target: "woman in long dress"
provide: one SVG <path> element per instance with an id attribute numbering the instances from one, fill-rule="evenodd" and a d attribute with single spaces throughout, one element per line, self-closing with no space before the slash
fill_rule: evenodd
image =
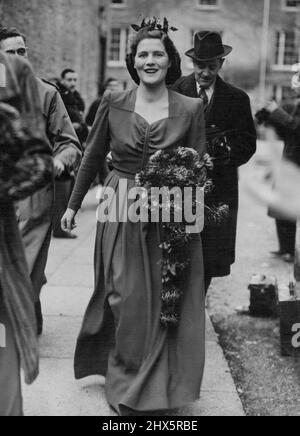
<path id="1" fill-rule="evenodd" d="M 106 393 L 109 404 L 120 414 L 139 413 L 179 408 L 199 398 L 204 365 L 205 345 L 205 310 L 204 279 L 201 234 L 195 234 L 188 247 L 191 260 L 186 273 L 180 310 L 180 322 L 176 328 L 167 328 L 160 322 L 162 277 L 160 261 L 162 257 L 159 238 L 158 223 L 108 222 L 98 222 L 95 250 L 95 291 L 86 312 L 76 349 L 75 362 L 76 379 L 97 374 L 106 376 Z M 88 145 L 67 210 L 62 220 L 62 229 L 73 230 L 75 216 L 96 174 L 104 165 L 107 154 L 111 151 L 114 170 L 106 177 L 105 186 L 115 189 L 119 208 L 125 207 L 124 196 L 119 189 L 121 182 L 127 181 L 128 190 L 135 185 L 135 176 L 146 164 L 150 156 L 158 150 L 182 146 L 195 148 L 201 156 L 205 148 L 205 135 L 203 106 L 200 100 L 188 98 L 167 89 L 167 85 L 176 80 L 181 73 L 179 56 L 166 30 L 145 26 L 136 33 L 127 62 L 130 73 L 139 86 L 132 90 L 105 94 L 88 140 Z"/>

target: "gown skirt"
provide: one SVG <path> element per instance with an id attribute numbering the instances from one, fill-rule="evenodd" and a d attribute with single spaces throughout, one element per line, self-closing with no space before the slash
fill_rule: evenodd
<path id="1" fill-rule="evenodd" d="M 129 411 L 146 412 L 179 408 L 199 398 L 205 359 L 205 301 L 203 261 L 201 235 L 195 234 L 187 249 L 191 260 L 190 265 L 186 271 L 183 287 L 184 293 L 181 301 L 180 322 L 176 328 L 166 328 L 160 323 L 161 301 L 161 271 L 160 260 L 162 256 L 159 237 L 159 224 L 152 223 L 116 222 L 97 222 L 97 232 L 95 248 L 95 290 L 85 315 L 75 354 L 75 371 L 76 379 L 98 374 L 106 377 L 106 394 L 109 404 L 121 415 Z M 133 178 L 123 178 L 112 170 L 105 182 L 105 186 L 113 188 L 119 200 L 120 209 L 129 207 L 124 200 L 125 195 L 121 194 L 120 181 L 127 183 L 129 189 L 134 186 Z"/>

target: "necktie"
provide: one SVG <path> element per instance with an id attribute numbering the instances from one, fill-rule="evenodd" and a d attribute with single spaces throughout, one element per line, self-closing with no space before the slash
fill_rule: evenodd
<path id="1" fill-rule="evenodd" d="M 203 101 L 204 109 L 204 111 L 206 111 L 208 107 L 209 100 L 205 90 L 204 88 L 200 88 L 199 95 L 198 93 L 199 98 Z"/>

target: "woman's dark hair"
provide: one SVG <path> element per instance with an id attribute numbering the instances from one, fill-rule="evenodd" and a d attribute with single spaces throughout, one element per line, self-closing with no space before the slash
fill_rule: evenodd
<path id="1" fill-rule="evenodd" d="M 160 39 L 164 45 L 165 48 L 171 62 L 171 65 L 168 71 L 166 78 L 166 84 L 169 85 L 173 84 L 175 81 L 181 77 L 181 59 L 179 54 L 173 42 L 168 35 L 168 34 L 160 30 L 150 30 L 146 28 L 143 28 L 136 34 L 131 44 L 131 49 L 130 53 L 126 57 L 126 62 L 127 68 L 131 76 L 135 83 L 140 84 L 140 80 L 136 70 L 134 66 L 135 62 L 135 58 L 137 51 L 138 46 L 141 41 L 145 39 Z"/>

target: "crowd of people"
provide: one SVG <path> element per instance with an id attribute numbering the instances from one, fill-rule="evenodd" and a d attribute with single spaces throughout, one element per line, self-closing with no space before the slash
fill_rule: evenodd
<path id="1" fill-rule="evenodd" d="M 162 323 L 163 251 L 161 244 L 162 223 L 98 221 L 95 251 L 95 291 L 85 314 L 75 353 L 75 377 L 80 378 L 96 374 L 105 375 L 107 402 L 120 415 L 136 415 L 179 408 L 199 398 L 205 359 L 205 298 L 213 278 L 228 276 L 234 263 L 238 207 L 238 168 L 250 160 L 256 150 L 256 131 L 248 95 L 220 77 L 225 58 L 230 55 L 233 47 L 223 44 L 221 35 L 214 31 L 200 31 L 195 34 L 194 46 L 185 53 L 193 61 L 194 73 L 182 78 L 180 56 L 169 34 L 174 30 L 167 22 L 152 18 L 132 27 L 135 31 L 126 60 L 128 71 L 136 85 L 126 91 L 121 82 L 113 78 L 108 79 L 85 117 L 85 104 L 78 90 L 78 75 L 73 68 L 65 69 L 55 84 L 35 77 L 28 62 L 26 37 L 15 29 L 0 27 L 0 63 L 6 66 L 8 77 L 6 88 L 0 88 L 0 121 L 2 102 L 17 110 L 28 135 L 28 153 L 36 153 L 49 169 L 39 172 L 40 180 L 16 199 L 8 190 L 0 199 L 0 324 L 6 325 L 7 347 L 0 349 L 0 416 L 23 415 L 20 382 L 20 364 L 25 371 L 26 381 L 31 384 L 38 375 L 38 350 L 37 335 L 42 334 L 43 320 L 40 299 L 41 289 L 46 282 L 45 271 L 51 235 L 61 238 L 74 238 L 75 217 L 89 188 L 98 176 L 105 189 L 112 188 L 116 194 L 119 208 L 130 207 L 124 200 L 121 181 L 125 179 L 129 190 L 136 185 L 136 174 L 144 170 L 154 154 L 182 147 L 194 149 L 203 168 L 209 160 L 205 173 L 209 179 L 211 191 L 205 206 L 212 210 L 222 204 L 226 204 L 227 214 L 215 223 L 205 225 L 203 232 L 194 235 L 183 245 L 188 265 L 180 275 L 179 268 L 171 271 L 180 290 L 178 309 L 180 316 L 175 325 Z M 297 164 L 298 107 L 280 108 L 274 105 L 266 107 L 267 121 L 276 125 L 286 144 L 285 155 Z M 278 216 L 277 225 L 280 244 L 279 255 L 293 255 L 295 223 Z M 171 320 L 174 308 L 170 303 L 168 309 Z M 34 151 L 29 151 L 32 143 L 36 144 Z"/>

